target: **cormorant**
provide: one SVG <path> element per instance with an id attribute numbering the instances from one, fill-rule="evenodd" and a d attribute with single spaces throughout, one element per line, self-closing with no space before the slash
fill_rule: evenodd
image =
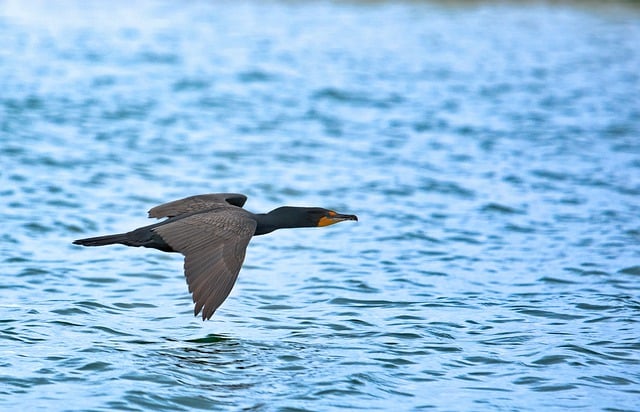
<path id="1" fill-rule="evenodd" d="M 331 210 L 314 207 L 279 207 L 265 214 L 254 214 L 242 208 L 247 198 L 243 194 L 225 193 L 194 195 L 193 196 L 159 205 L 149 210 L 148 214 L 150 218 L 168 218 L 161 222 L 139 228 L 129 232 L 76 240 L 72 243 L 87 246 L 99 246 L 113 244 L 120 244 L 128 246 L 155 248 L 167 252 L 179 252 L 185 256 L 184 270 L 189 289 L 195 304 L 194 316 L 201 312 L 203 320 L 209 319 L 228 296 L 236 280 L 245 256 L 245 251 L 252 236 L 263 235 L 282 228 L 315 227 L 327 226 L 346 220 L 357 220 L 357 216 L 337 213 Z"/>

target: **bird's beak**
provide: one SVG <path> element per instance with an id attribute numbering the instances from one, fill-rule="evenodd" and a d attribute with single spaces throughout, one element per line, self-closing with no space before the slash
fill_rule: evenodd
<path id="1" fill-rule="evenodd" d="M 333 212 L 327 215 L 320 218 L 318 225 L 320 227 L 328 226 L 343 221 L 349 220 L 358 221 L 357 215 L 340 214 Z"/>

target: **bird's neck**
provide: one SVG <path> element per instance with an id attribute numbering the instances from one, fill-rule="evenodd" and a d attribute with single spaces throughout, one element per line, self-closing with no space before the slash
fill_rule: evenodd
<path id="1" fill-rule="evenodd" d="M 280 228 L 276 219 L 275 219 L 267 213 L 268 214 L 255 214 L 257 222 L 256 230 L 255 231 L 254 236 L 256 236 L 270 233 Z"/>
<path id="2" fill-rule="evenodd" d="M 262 214 L 255 214 L 257 225 L 254 236 L 256 236 L 270 233 L 278 229 L 291 228 L 295 228 L 309 226 L 306 222 L 302 222 L 299 217 L 294 214 L 290 213 L 292 208 L 278 208 L 268 213 Z"/>

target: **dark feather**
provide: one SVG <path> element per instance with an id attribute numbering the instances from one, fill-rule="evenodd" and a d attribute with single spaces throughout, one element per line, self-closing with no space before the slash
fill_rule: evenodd
<path id="1" fill-rule="evenodd" d="M 175 217 L 179 215 L 223 207 L 234 206 L 241 208 L 248 198 L 242 194 L 226 193 L 220 193 L 218 194 L 211 194 L 197 195 L 159 205 L 149 210 L 148 215 L 151 218 Z"/>
<path id="2" fill-rule="evenodd" d="M 230 206 L 208 212 L 195 214 L 156 227 L 152 230 L 159 235 L 175 250 L 185 255 L 185 275 L 195 303 L 194 311 L 196 315 L 201 311 L 203 319 L 209 319 L 229 294 L 234 285 L 243 262 L 246 248 L 255 231 L 257 223 L 248 212 L 236 207 Z"/>

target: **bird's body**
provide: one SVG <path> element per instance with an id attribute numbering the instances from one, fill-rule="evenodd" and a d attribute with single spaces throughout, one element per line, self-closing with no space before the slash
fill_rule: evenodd
<path id="1" fill-rule="evenodd" d="M 156 206 L 149 211 L 149 218 L 168 218 L 163 221 L 124 233 L 76 240 L 72 243 L 87 246 L 99 246 L 113 244 L 153 248 L 166 252 L 177 252 L 185 255 L 184 267 L 188 285 L 195 304 L 194 312 L 195 316 L 202 311 L 202 319 L 209 319 L 230 293 L 242 265 L 248 243 L 253 236 L 266 234 L 278 229 L 287 228 L 327 226 L 344 220 L 357 220 L 356 215 L 343 215 L 323 208 L 283 207 L 277 208 L 266 214 L 254 214 L 242 208 L 246 200 L 246 196 L 240 194 L 220 193 L 193 196 Z"/>

